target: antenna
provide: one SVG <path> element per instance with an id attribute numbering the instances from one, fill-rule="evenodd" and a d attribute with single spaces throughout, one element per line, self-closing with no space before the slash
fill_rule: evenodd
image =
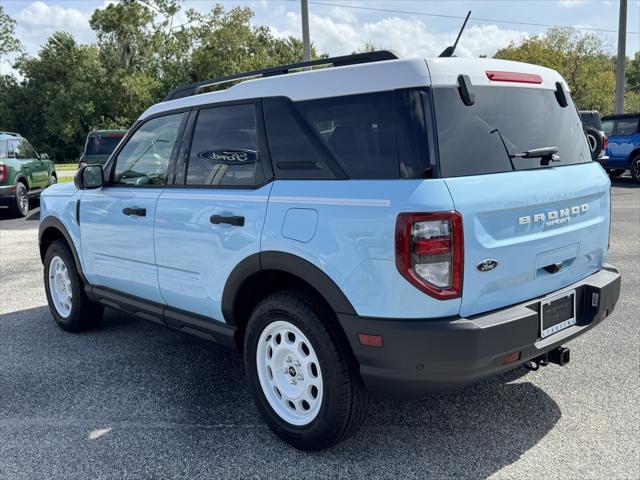
<path id="1" fill-rule="evenodd" d="M 460 38 L 468 21 L 472 11 L 468 11 L 464 21 L 456 39 L 453 45 L 446 47 L 443 51 L 438 57 L 452 57 L 457 45 Z"/>

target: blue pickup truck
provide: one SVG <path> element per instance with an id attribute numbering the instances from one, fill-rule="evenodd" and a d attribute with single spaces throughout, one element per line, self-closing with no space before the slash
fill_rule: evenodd
<path id="1" fill-rule="evenodd" d="M 632 113 L 607 116 L 602 118 L 602 126 L 603 130 L 608 137 L 608 146 L 606 154 L 609 158 L 603 166 L 612 178 L 621 175 L 625 170 L 629 170 L 635 182 L 640 183 L 640 134 L 639 127 L 640 113 Z"/>

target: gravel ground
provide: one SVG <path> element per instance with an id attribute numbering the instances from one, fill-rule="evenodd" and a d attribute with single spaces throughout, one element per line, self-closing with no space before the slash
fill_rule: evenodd
<path id="1" fill-rule="evenodd" d="M 554 365 L 526 375 L 523 369 L 457 391 L 417 401 L 403 402 L 375 399 L 365 425 L 358 435 L 331 450 L 318 453 L 300 453 L 277 439 L 263 423 L 246 390 L 241 359 L 201 341 L 110 310 L 102 329 L 73 336 L 56 328 L 47 310 L 42 281 L 42 268 L 37 251 L 38 210 L 33 210 L 27 219 L 11 220 L 0 210 L 0 479 L 277 478 L 484 478 L 511 479 L 569 478 L 573 479 L 640 478 L 640 325 L 640 190 L 627 177 L 614 182 L 610 262 L 619 266 L 623 275 L 622 297 L 614 314 L 601 325 L 571 343 L 573 361 L 563 369 Z"/>

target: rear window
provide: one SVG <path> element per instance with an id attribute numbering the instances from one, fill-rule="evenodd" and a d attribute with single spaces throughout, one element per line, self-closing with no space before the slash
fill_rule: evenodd
<path id="1" fill-rule="evenodd" d="M 85 151 L 85 155 L 110 155 L 123 137 L 124 137 L 124 134 L 120 135 L 114 135 L 107 136 L 88 136 Z"/>
<path id="2" fill-rule="evenodd" d="M 545 147 L 557 147 L 559 161 L 550 163 L 550 167 L 590 162 L 591 157 L 581 121 L 570 98 L 568 106 L 563 108 L 558 104 L 553 90 L 530 88 L 506 87 L 472 87 L 476 102 L 470 106 L 464 105 L 456 87 L 441 87 L 432 90 L 436 121 L 441 176 L 450 177 L 496 173 L 512 171 L 509 155 Z M 515 170 L 544 168 L 540 158 L 512 158 Z M 498 131 L 502 136 L 507 148 L 502 143 Z"/>

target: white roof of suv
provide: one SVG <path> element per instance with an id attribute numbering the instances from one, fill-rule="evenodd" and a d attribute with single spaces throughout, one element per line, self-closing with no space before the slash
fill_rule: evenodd
<path id="1" fill-rule="evenodd" d="M 224 90 L 199 94 L 162 102 L 152 106 L 141 115 L 140 119 L 165 111 L 206 104 L 262 97 L 285 96 L 295 101 L 415 87 L 456 85 L 458 76 L 462 74 L 469 76 L 472 85 L 492 85 L 555 89 L 557 82 L 561 82 L 567 91 L 568 85 L 556 71 L 535 65 L 511 61 L 479 58 L 459 58 L 453 57 L 428 59 L 414 58 L 381 61 L 303 71 L 242 81 Z M 539 75 L 543 80 L 541 84 L 510 82 L 496 82 L 489 80 L 486 71 L 514 72 Z"/>

